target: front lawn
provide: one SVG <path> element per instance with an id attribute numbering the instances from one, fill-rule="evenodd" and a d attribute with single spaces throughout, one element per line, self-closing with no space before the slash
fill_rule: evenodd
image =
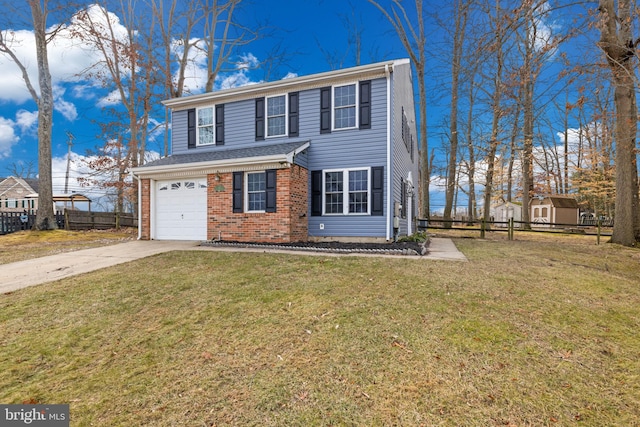
<path id="1" fill-rule="evenodd" d="M 638 425 L 640 417 L 640 251 L 611 245 L 525 241 L 484 241 L 457 238 L 456 244 L 471 261 L 467 263 L 394 258 L 340 257 L 194 251 L 168 253 L 69 279 L 0 296 L 0 403 L 70 403 L 72 426 L 183 426 L 242 425 L 268 426 L 355 425 L 369 426 Z"/>

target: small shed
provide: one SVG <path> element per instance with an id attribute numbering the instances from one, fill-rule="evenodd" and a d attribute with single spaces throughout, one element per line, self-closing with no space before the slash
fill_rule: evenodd
<path id="1" fill-rule="evenodd" d="M 531 222 L 538 226 L 549 227 L 571 225 L 578 225 L 580 221 L 580 213 L 578 203 L 574 198 L 565 196 L 539 196 L 531 200 L 530 211 Z"/>
<path id="2" fill-rule="evenodd" d="M 508 227 L 508 222 L 511 218 L 516 222 L 515 227 L 519 227 L 521 225 L 517 223 L 522 221 L 522 208 L 521 204 L 506 201 L 498 204 L 497 204 L 492 207 L 494 221 L 497 222 L 496 226 L 501 227 Z"/>

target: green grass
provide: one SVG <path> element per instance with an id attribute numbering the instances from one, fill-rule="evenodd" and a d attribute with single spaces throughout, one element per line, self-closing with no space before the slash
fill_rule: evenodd
<path id="1" fill-rule="evenodd" d="M 43 231 L 22 231 L 0 236 L 0 265 L 64 252 L 69 252 L 78 250 L 124 242 L 133 238 L 135 230 L 130 229 L 116 232 L 112 230 L 72 231 L 61 230 Z"/>
<path id="2" fill-rule="evenodd" d="M 360 425 L 364 426 L 633 425 L 640 424 L 640 252 L 629 248 L 573 242 L 485 241 L 458 239 L 456 243 L 469 259 L 468 263 L 404 259 L 214 252 L 175 252 L 0 296 L 0 403 L 70 403 L 73 426 L 253 425 L 257 426 Z"/>

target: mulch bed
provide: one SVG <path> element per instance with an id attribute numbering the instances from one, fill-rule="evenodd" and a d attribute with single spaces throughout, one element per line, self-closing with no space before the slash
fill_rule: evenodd
<path id="1" fill-rule="evenodd" d="M 331 241 L 332 242 L 301 242 L 279 243 L 252 243 L 232 241 L 207 241 L 200 244 L 203 246 L 230 246 L 252 248 L 261 248 L 286 249 L 304 251 L 329 252 L 336 253 L 364 253 L 398 255 L 411 255 L 416 256 L 428 254 L 428 242 L 400 242 L 378 243 L 362 243 Z"/>

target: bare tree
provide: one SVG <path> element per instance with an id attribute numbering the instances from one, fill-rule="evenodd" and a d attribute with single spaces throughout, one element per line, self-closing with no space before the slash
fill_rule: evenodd
<path id="1" fill-rule="evenodd" d="M 453 25 L 454 29 L 453 36 L 451 74 L 451 100 L 449 124 L 450 128 L 450 144 L 449 157 L 447 167 L 447 181 L 446 185 L 444 214 L 445 224 L 450 227 L 452 223 L 446 221 L 452 219 L 452 212 L 454 193 L 457 186 L 456 175 L 458 148 L 459 139 L 458 130 L 459 88 L 466 28 L 470 5 L 469 1 L 457 0 L 453 3 Z"/>
<path id="2" fill-rule="evenodd" d="M 428 218 L 430 213 L 429 191 L 431 168 L 430 156 L 428 150 L 427 127 L 426 72 L 426 57 L 427 41 L 425 31 L 425 22 L 423 12 L 423 0 L 415 0 L 415 13 L 408 13 L 401 0 L 393 0 L 389 11 L 376 0 L 367 0 L 379 10 L 391 24 L 400 39 L 416 70 L 418 87 L 420 134 L 420 152 L 421 166 L 420 170 L 421 198 L 421 216 Z"/>
<path id="3" fill-rule="evenodd" d="M 29 161 L 25 162 L 13 162 L 10 166 L 6 168 L 9 173 L 13 176 L 24 179 L 32 179 L 37 175 L 34 161 Z"/>
<path id="4" fill-rule="evenodd" d="M 49 14 L 49 0 L 27 0 L 31 15 L 35 39 L 37 68 L 38 72 L 38 90 L 34 85 L 29 75 L 26 65 L 16 54 L 15 48 L 17 42 L 14 38 L 15 34 L 8 30 L 0 31 L 0 53 L 9 57 L 20 69 L 24 81 L 31 96 L 38 106 L 38 167 L 39 193 L 38 207 L 34 228 L 38 230 L 52 230 L 57 228 L 53 203 L 52 184 L 52 145 L 53 107 L 53 85 L 49 67 L 48 52 L 48 45 L 61 27 L 59 25 L 48 29 L 47 18 Z M 5 10 L 5 16 L 13 16 Z"/>
<path id="5" fill-rule="evenodd" d="M 491 99 L 492 118 L 491 133 L 488 151 L 486 156 L 487 168 L 483 204 L 484 208 L 483 221 L 489 221 L 494 178 L 496 156 L 499 144 L 500 122 L 503 113 L 502 108 L 503 88 L 504 48 L 505 27 L 504 16 L 500 5 L 500 1 L 496 0 L 493 20 L 494 26 L 494 38 L 491 50 L 495 57 L 495 69 L 492 100 Z"/>
<path id="6" fill-rule="evenodd" d="M 636 141 L 638 114 L 636 99 L 635 71 L 637 64 L 635 51 L 640 39 L 633 40 L 633 20 L 631 15 L 633 0 L 617 0 L 617 9 L 615 0 L 599 0 L 599 27 L 601 35 L 598 45 L 606 55 L 615 92 L 614 96 L 616 116 L 614 135 L 616 146 L 615 162 L 616 166 L 616 188 L 615 221 L 611 242 L 634 247 L 640 240 L 640 212 L 638 206 L 638 171 L 636 161 L 637 152 Z"/>

